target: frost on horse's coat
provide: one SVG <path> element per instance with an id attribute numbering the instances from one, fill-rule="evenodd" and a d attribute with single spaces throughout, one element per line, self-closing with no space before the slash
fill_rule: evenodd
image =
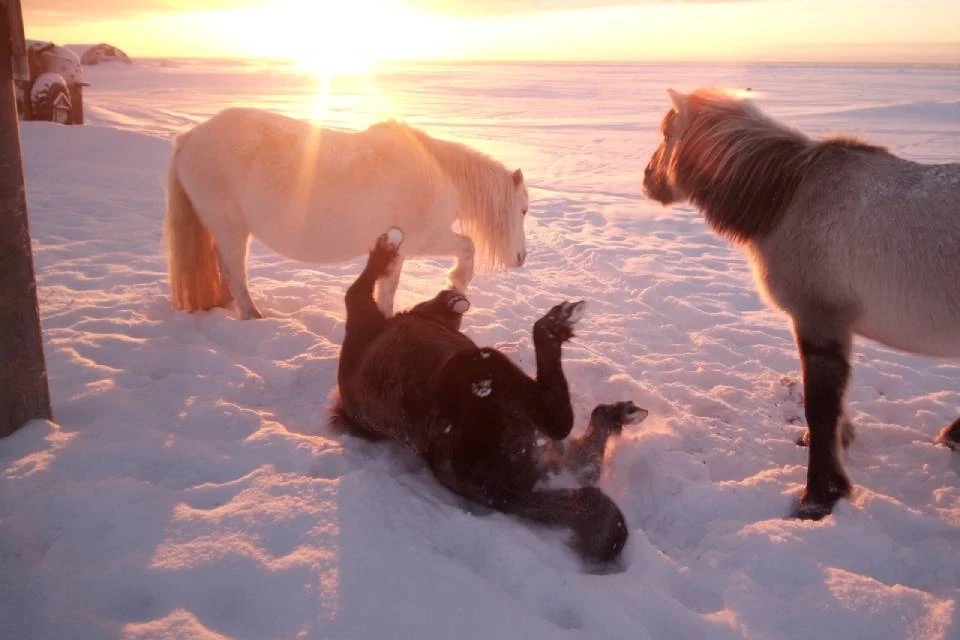
<path id="1" fill-rule="evenodd" d="M 463 292 L 473 277 L 475 252 L 489 270 L 522 266 L 526 253 L 523 225 L 530 199 L 521 170 L 510 171 L 504 165 L 465 145 L 436 139 L 409 125 L 387 121 L 358 132 L 332 130 L 262 110 L 231 108 L 179 136 L 168 169 L 165 229 L 173 303 L 186 311 L 209 309 L 235 299 L 242 318 L 261 317 L 247 289 L 246 260 L 251 235 L 275 252 L 294 259 L 314 263 L 338 263 L 367 253 L 375 230 L 396 226 L 406 230 L 403 257 L 456 255 L 456 263 L 450 274 L 450 284 Z M 400 268 L 378 287 L 378 306 L 390 315 Z M 459 221 L 460 233 L 451 227 Z"/>

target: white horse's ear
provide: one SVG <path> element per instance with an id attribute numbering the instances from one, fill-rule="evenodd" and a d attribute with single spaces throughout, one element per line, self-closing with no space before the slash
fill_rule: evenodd
<path id="1" fill-rule="evenodd" d="M 519 186 L 523 182 L 524 178 L 523 174 L 521 169 L 517 169 L 512 175 L 513 182 L 515 186 Z"/>
<path id="2" fill-rule="evenodd" d="M 688 106 L 688 100 L 687 96 L 671 88 L 667 88 L 667 92 L 671 100 L 673 107 L 679 115 L 683 115 L 686 113 Z"/>

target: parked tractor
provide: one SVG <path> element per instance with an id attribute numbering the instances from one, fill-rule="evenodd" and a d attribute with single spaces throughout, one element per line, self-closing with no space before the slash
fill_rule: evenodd
<path id="1" fill-rule="evenodd" d="M 84 123 L 82 88 L 89 85 L 83 81 L 83 73 L 80 57 L 68 48 L 49 42 L 33 40 L 26 40 L 29 79 L 20 79 L 17 83 L 17 98 L 20 117 L 25 120 L 41 120 L 67 124 L 80 124 Z"/>

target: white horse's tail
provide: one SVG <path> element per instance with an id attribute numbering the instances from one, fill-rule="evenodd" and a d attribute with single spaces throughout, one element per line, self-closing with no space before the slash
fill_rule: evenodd
<path id="1" fill-rule="evenodd" d="M 168 259 L 169 280 L 173 302 L 176 307 L 190 312 L 209 309 L 226 303 L 229 299 L 229 293 L 218 266 L 214 238 L 198 218 L 191 201 L 180 181 L 177 169 L 178 156 L 188 134 L 183 134 L 176 139 L 168 170 L 166 188 L 166 208 L 164 226 L 164 238 Z"/>

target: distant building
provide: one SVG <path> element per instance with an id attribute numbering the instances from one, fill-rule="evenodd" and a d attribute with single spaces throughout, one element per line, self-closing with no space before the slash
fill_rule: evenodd
<path id="1" fill-rule="evenodd" d="M 132 62 L 128 55 L 120 49 L 111 45 L 104 43 L 90 45 L 68 45 L 68 47 L 79 55 L 83 65 L 95 65 L 107 62 L 121 62 L 129 64 Z"/>

